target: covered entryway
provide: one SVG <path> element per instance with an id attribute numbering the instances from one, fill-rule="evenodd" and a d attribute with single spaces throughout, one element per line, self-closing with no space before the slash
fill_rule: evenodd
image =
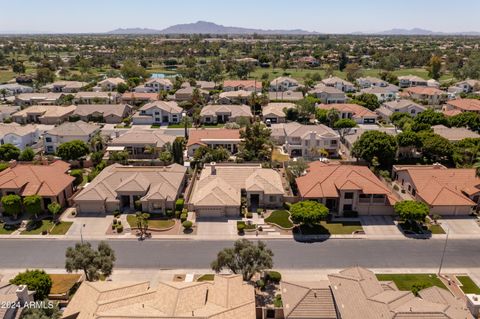
<path id="1" fill-rule="evenodd" d="M 256 212 L 258 207 L 259 207 L 260 199 L 260 195 L 258 194 L 250 194 L 249 198 L 250 200 L 249 210 L 253 212 Z"/>

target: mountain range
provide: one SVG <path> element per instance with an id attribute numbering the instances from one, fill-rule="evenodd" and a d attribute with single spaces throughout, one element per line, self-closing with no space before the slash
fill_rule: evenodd
<path id="1" fill-rule="evenodd" d="M 356 32 L 351 34 L 366 35 L 370 34 L 375 35 L 416 35 L 433 36 L 437 35 L 438 36 L 445 35 L 468 36 L 479 36 L 480 32 L 471 31 L 463 32 L 438 32 L 424 29 L 420 28 L 405 29 L 397 28 L 376 32 Z"/>

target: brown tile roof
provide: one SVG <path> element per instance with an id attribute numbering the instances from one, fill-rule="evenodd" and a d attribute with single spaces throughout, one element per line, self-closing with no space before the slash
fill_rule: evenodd
<path id="1" fill-rule="evenodd" d="M 349 104 L 345 103 L 347 104 L 320 104 L 319 103 L 318 108 L 327 110 L 334 109 L 338 110 L 340 112 L 351 112 L 355 118 L 368 117 L 377 117 L 376 113 L 360 105 L 354 104 Z"/>
<path id="2" fill-rule="evenodd" d="M 143 100 L 154 101 L 158 100 L 158 96 L 160 96 L 156 93 L 147 93 L 131 92 L 127 92 L 122 95 L 122 100 L 126 101 L 139 100 Z"/>
<path id="3" fill-rule="evenodd" d="M 450 141 L 459 141 L 466 138 L 480 138 L 479 134 L 464 127 L 454 127 L 450 128 L 443 125 L 434 125 L 436 126 L 432 126 L 433 132 L 449 140 Z"/>
<path id="4" fill-rule="evenodd" d="M 112 115 L 117 115 L 115 116 L 123 117 L 123 115 L 127 113 L 130 108 L 129 104 L 79 104 L 76 108 L 74 115 L 87 116 L 97 112 L 102 114 L 104 117 Z"/>
<path id="5" fill-rule="evenodd" d="M 189 132 L 189 138 L 187 143 L 187 147 L 195 144 L 199 144 L 206 145 L 201 140 L 208 139 L 218 139 L 225 140 L 229 139 L 240 140 L 240 129 L 225 129 L 221 128 L 219 129 L 213 128 L 211 129 L 191 129 Z"/>
<path id="6" fill-rule="evenodd" d="M 123 134 L 115 138 L 108 144 L 114 146 L 137 145 L 152 145 L 159 148 L 165 146 L 166 143 L 173 143 L 176 137 L 172 135 L 165 134 L 164 130 L 140 130 L 129 130 Z"/>
<path id="7" fill-rule="evenodd" d="M 476 204 L 464 194 L 472 195 L 480 191 L 480 178 L 476 177 L 475 173 L 475 169 L 450 169 L 438 164 L 432 165 L 402 165 L 394 167 L 396 171 L 407 171 L 411 178 L 418 196 L 424 200 L 428 204 L 432 206 L 449 206 L 453 205 L 464 206 L 472 206 Z"/>
<path id="8" fill-rule="evenodd" d="M 448 94 L 446 92 L 433 87 L 417 86 L 413 87 L 406 88 L 404 92 L 411 94 L 426 95 L 444 95 Z"/>
<path id="9" fill-rule="evenodd" d="M 383 194 L 387 196 L 391 204 L 396 203 L 396 198 L 390 190 L 373 174 L 369 168 L 365 166 L 349 165 L 344 165 L 336 163 L 323 163 L 319 161 L 310 163 L 306 175 L 297 178 L 296 181 L 301 197 L 308 198 L 314 198 L 339 197 L 339 190 L 359 190 L 366 194 Z"/>
<path id="10" fill-rule="evenodd" d="M 473 111 L 480 112 L 480 100 L 474 99 L 458 99 L 454 100 L 451 100 L 447 102 L 447 104 L 453 106 L 454 108 L 459 109 L 465 111 Z"/>
<path id="11" fill-rule="evenodd" d="M 255 87 L 256 85 L 256 88 L 261 90 L 262 88 L 262 83 L 261 81 L 249 80 L 225 80 L 223 83 L 223 87 L 244 87 L 242 88 Z"/>
<path id="12" fill-rule="evenodd" d="M 49 165 L 16 164 L 15 166 L 6 169 L 0 173 L 0 189 L 20 189 L 20 195 L 23 196 L 33 195 L 46 196 L 56 196 L 72 184 L 74 178 L 66 173 L 70 166 L 68 163 L 61 161 L 57 161 Z"/>

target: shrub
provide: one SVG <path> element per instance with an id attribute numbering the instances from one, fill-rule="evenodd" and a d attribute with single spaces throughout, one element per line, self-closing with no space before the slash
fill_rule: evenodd
<path id="1" fill-rule="evenodd" d="M 121 220 L 117 220 L 117 224 L 120 225 L 122 224 Z"/>
<path id="2" fill-rule="evenodd" d="M 257 208 L 257 211 L 255 211 L 259 214 L 263 213 L 263 209 L 261 208 Z"/>
<path id="3" fill-rule="evenodd" d="M 47 230 L 43 230 L 41 234 L 43 235 L 47 235 L 48 233 L 48 231 Z"/>
<path id="4" fill-rule="evenodd" d="M 174 211 L 170 209 L 167 209 L 166 211 L 166 215 L 169 219 L 170 218 L 174 217 Z"/>
<path id="5" fill-rule="evenodd" d="M 117 223 L 117 219 L 114 219 L 112 223 L 114 224 L 112 225 L 116 225 Z"/>
<path id="6" fill-rule="evenodd" d="M 344 211 L 343 214 L 344 217 L 349 218 L 357 218 L 358 216 L 358 212 L 356 211 Z"/>
<path id="7" fill-rule="evenodd" d="M 134 206 L 135 210 L 142 210 L 142 204 L 140 200 L 136 200 L 134 203 Z"/>
<path id="8" fill-rule="evenodd" d="M 186 220 L 186 221 L 183 222 L 182 225 L 185 229 L 186 230 L 188 230 L 192 228 L 193 224 L 191 221 Z"/>
<path id="9" fill-rule="evenodd" d="M 117 218 L 119 217 L 121 213 L 120 212 L 119 210 L 115 210 L 114 213 L 114 217 Z"/>
<path id="10" fill-rule="evenodd" d="M 247 212 L 246 217 L 250 219 L 253 218 L 253 213 L 251 212 Z"/>
<path id="11" fill-rule="evenodd" d="M 179 199 L 181 198 L 177 199 L 176 203 L 175 204 L 175 210 L 181 211 L 183 209 L 184 205 L 184 199 Z"/>
<path id="12" fill-rule="evenodd" d="M 265 283 L 264 281 L 260 279 L 261 280 L 257 280 L 256 283 L 257 287 L 262 290 L 265 288 Z"/>
<path id="13" fill-rule="evenodd" d="M 183 213 L 187 214 L 188 213 L 188 209 L 187 208 L 183 208 L 182 210 L 182 214 Z"/>
<path id="14" fill-rule="evenodd" d="M 14 278 L 10 282 L 16 285 L 26 285 L 28 288 L 28 290 L 35 291 L 35 300 L 42 300 L 46 298 L 50 292 L 52 285 L 52 281 L 49 275 L 43 270 L 26 270 L 26 272 L 20 273 Z"/>
<path id="15" fill-rule="evenodd" d="M 117 229 L 117 233 L 122 233 L 123 231 L 123 225 L 119 225 L 118 227 L 117 225 L 116 231 Z"/>
<path id="16" fill-rule="evenodd" d="M 245 223 L 237 223 L 237 229 L 239 233 L 243 233 L 245 229 L 246 226 Z"/>
<path id="17" fill-rule="evenodd" d="M 270 281 L 277 284 L 281 281 L 281 277 L 282 278 L 280 273 L 276 271 L 268 271 L 266 275 L 266 280 Z"/>
<path id="18" fill-rule="evenodd" d="M 113 229 L 111 230 L 115 230 L 117 226 L 115 225 L 117 224 L 112 224 L 111 228 Z"/>
<path id="19" fill-rule="evenodd" d="M 188 215 L 183 213 L 180 215 L 180 219 L 182 223 L 187 220 Z"/>
<path id="20" fill-rule="evenodd" d="M 292 204 L 290 203 L 285 202 L 283 205 L 283 208 L 287 210 L 290 210 L 290 208 Z"/>
<path id="21" fill-rule="evenodd" d="M 179 211 L 175 211 L 175 219 L 179 219 L 181 214 L 181 212 Z"/>

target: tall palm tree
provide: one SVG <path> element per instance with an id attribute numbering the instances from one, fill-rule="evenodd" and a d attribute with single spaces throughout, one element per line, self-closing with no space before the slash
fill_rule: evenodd
<path id="1" fill-rule="evenodd" d="M 104 148 L 105 144 L 105 138 L 100 134 L 102 133 L 98 132 L 91 138 L 90 143 L 92 150 L 97 151 L 97 152 L 102 150 Z"/>

